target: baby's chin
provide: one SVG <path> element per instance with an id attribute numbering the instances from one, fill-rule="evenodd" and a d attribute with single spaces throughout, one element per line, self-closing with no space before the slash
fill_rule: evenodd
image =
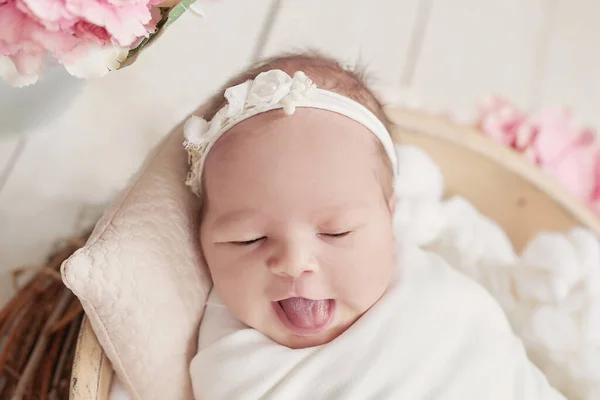
<path id="1" fill-rule="evenodd" d="M 272 340 L 281 345 L 293 349 L 303 349 L 323 345 L 331 342 L 341 335 L 348 328 L 334 327 L 325 331 L 315 335 L 305 336 L 300 336 L 281 331 L 268 335 Z"/>
<path id="2" fill-rule="evenodd" d="M 357 318 L 345 318 L 343 311 L 338 309 L 337 313 L 327 326 L 317 332 L 312 333 L 300 332 L 284 323 L 275 315 L 263 332 L 268 337 L 279 344 L 292 349 L 300 349 L 318 346 L 326 344 L 334 340 L 346 331 L 354 322 Z"/>

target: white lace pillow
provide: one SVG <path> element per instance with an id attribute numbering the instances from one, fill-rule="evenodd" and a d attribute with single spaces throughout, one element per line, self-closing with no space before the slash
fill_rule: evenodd
<path id="1" fill-rule="evenodd" d="M 63 281 L 80 299 L 99 341 L 122 382 L 136 399 L 192 399 L 188 368 L 195 351 L 198 328 L 211 283 L 209 273 L 200 256 L 197 223 L 198 200 L 183 183 L 187 172 L 187 155 L 182 146 L 183 131 L 180 125 L 149 155 L 145 163 L 129 185 L 108 208 L 96 227 L 86 246 L 79 250 L 62 265 Z"/>

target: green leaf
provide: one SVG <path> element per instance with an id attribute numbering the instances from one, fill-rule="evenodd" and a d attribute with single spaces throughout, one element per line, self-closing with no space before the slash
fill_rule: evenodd
<path id="1" fill-rule="evenodd" d="M 127 66 L 134 62 L 142 51 L 162 34 L 164 30 L 174 22 L 189 9 L 189 7 L 197 0 L 182 0 L 181 2 L 171 8 L 160 8 L 162 19 L 156 24 L 156 31 L 151 34 L 146 38 L 143 39 L 136 48 L 130 50 L 125 60 L 121 63 L 121 67 Z"/>
<path id="2" fill-rule="evenodd" d="M 166 22 L 164 26 L 166 28 L 178 19 L 182 14 L 186 12 L 189 8 L 197 0 L 182 0 L 182 1 L 173 7 L 172 7 L 170 11 Z"/>

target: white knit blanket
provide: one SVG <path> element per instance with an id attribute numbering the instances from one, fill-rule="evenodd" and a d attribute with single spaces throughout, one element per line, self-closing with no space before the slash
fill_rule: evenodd
<path id="1" fill-rule="evenodd" d="M 521 342 L 514 336 L 502 310 L 488 293 L 476 283 L 451 268 L 439 257 L 410 246 L 401 248 L 398 269 L 400 277 L 371 309 L 348 330 L 335 340 L 322 346 L 298 350 L 293 350 L 277 344 L 257 331 L 246 327 L 234 318 L 213 290 L 200 328 L 198 353 L 192 362 L 190 371 L 196 399 L 210 400 L 299 399 L 490 399 L 506 400 L 515 399 L 564 399 L 547 382 L 545 377 L 527 358 Z"/>

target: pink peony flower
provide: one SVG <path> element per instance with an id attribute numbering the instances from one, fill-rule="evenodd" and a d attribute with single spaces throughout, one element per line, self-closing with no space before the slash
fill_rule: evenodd
<path id="1" fill-rule="evenodd" d="M 596 214 L 600 215 L 600 156 L 596 157 L 594 171 L 594 179 L 597 184 L 591 196 L 590 205 L 591 203 L 592 210 L 596 212 Z"/>
<path id="2" fill-rule="evenodd" d="M 531 144 L 539 155 L 541 164 L 552 163 L 566 153 L 582 139 L 582 135 L 586 133 L 579 128 L 572 118 L 572 114 L 568 109 L 562 108 L 560 109 L 548 109 L 537 112 L 531 115 L 528 119 L 528 123 L 534 130 L 535 139 Z"/>
<path id="3" fill-rule="evenodd" d="M 100 76 L 112 69 L 117 68 L 124 57 L 124 52 L 137 44 L 155 30 L 160 14 L 155 7 L 161 0 L 0 0 L 0 76 L 17 86 L 33 83 L 43 71 L 44 58 L 49 53 L 79 77 Z M 83 60 L 86 56 L 90 60 Z"/>
<path id="4" fill-rule="evenodd" d="M 517 131 L 522 124 L 526 114 L 521 112 L 514 106 L 504 99 L 497 96 L 489 96 L 480 104 L 479 117 L 479 127 L 493 139 L 499 143 L 504 145 L 513 147 L 516 143 Z"/>
<path id="5" fill-rule="evenodd" d="M 129 46 L 139 37 L 147 36 L 148 32 L 146 26 L 151 20 L 151 13 L 148 1 L 124 2 L 116 2 L 117 4 L 104 0 L 65 0 L 67 10 L 73 15 L 87 22 L 104 28 L 112 36 L 114 43 L 123 46 Z"/>
<path id="6" fill-rule="evenodd" d="M 543 168 L 568 190 L 572 194 L 582 200 L 587 202 L 591 201 L 598 185 L 595 175 L 595 167 L 599 154 L 596 145 L 588 145 L 586 146 L 576 146 L 572 147 L 551 164 L 544 165 Z"/>
<path id="7" fill-rule="evenodd" d="M 26 0 L 16 0 L 16 5 L 22 12 L 26 14 L 32 19 L 50 31 L 68 30 L 71 27 L 76 23 L 76 19 L 66 8 L 64 1 Z"/>
<path id="8" fill-rule="evenodd" d="M 38 42 L 37 38 L 43 38 L 47 41 L 51 41 L 51 37 L 45 37 L 46 30 L 42 26 L 29 17 L 19 9 L 15 1 L 6 1 L 0 5 L 0 55 L 9 57 L 17 71 L 19 75 L 29 78 L 40 74 L 43 66 L 43 59 L 47 51 L 43 44 Z"/>
<path id="9" fill-rule="evenodd" d="M 519 151 L 553 177 L 575 196 L 588 204 L 600 214 L 600 149 L 595 132 L 578 126 L 573 118 L 571 111 L 565 108 L 547 109 L 528 115 L 518 109 L 502 98 L 492 97 L 482 102 L 478 127 L 487 135 L 496 141 Z"/>
<path id="10" fill-rule="evenodd" d="M 73 26 L 74 36 L 81 39 L 85 41 L 92 42 L 99 45 L 102 45 L 110 42 L 110 36 L 106 29 L 102 27 L 92 24 L 86 21 L 79 21 Z"/>
<path id="11" fill-rule="evenodd" d="M 577 197 L 585 201 L 590 201 L 597 184 L 595 177 L 596 160 L 598 156 L 598 148 L 594 132 L 579 127 L 575 122 L 570 111 L 566 109 L 549 109 L 535 113 L 528 120 L 534 130 L 534 140 L 529 144 L 539 165 L 553 176 L 569 191 Z"/>

